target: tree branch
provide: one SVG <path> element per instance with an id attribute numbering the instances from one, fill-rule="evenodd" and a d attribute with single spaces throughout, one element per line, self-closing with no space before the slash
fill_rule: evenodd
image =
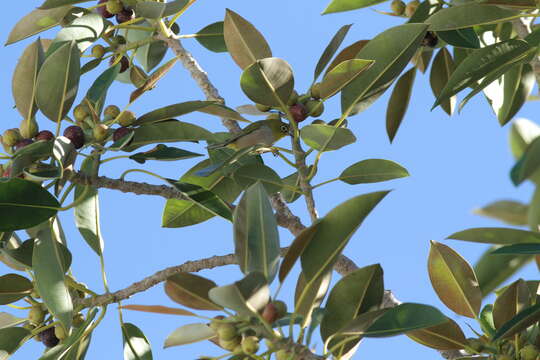
<path id="1" fill-rule="evenodd" d="M 314 222 L 318 219 L 318 215 L 315 204 L 312 188 L 307 178 L 308 176 L 308 169 L 305 161 L 306 155 L 300 144 L 299 140 L 292 137 L 291 139 L 293 152 L 295 157 L 295 161 L 299 176 L 299 185 L 304 195 L 305 200 L 307 208 L 311 218 L 311 221 Z M 294 119 L 289 120 L 294 122 Z"/>

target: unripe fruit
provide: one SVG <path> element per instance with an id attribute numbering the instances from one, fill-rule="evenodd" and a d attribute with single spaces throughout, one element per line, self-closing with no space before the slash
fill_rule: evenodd
<path id="1" fill-rule="evenodd" d="M 242 347 L 241 343 L 240 345 L 239 343 L 233 350 L 232 352 L 239 355 L 244 353 Z"/>
<path id="2" fill-rule="evenodd" d="M 233 338 L 229 340 L 225 340 L 221 338 L 219 338 L 219 346 L 229 351 L 234 351 L 234 350 L 240 343 L 240 338 L 238 337 L 233 337 Z"/>
<path id="3" fill-rule="evenodd" d="M 2 136 L 2 140 L 5 145 L 9 147 L 13 146 L 22 139 L 19 129 L 14 128 L 12 129 L 5 130 Z"/>
<path id="4" fill-rule="evenodd" d="M 405 14 L 407 17 L 411 17 L 416 11 L 420 3 L 418 0 L 412 0 L 414 1 L 410 1 L 406 6 L 405 10 Z"/>
<path id="5" fill-rule="evenodd" d="M 128 135 L 132 130 L 128 128 L 124 127 L 119 127 L 121 128 L 116 129 L 113 134 L 113 141 L 115 142 Z"/>
<path id="6" fill-rule="evenodd" d="M 103 45 L 97 44 L 99 45 L 95 45 L 92 49 L 92 56 L 99 58 L 103 57 L 106 51 Z"/>
<path id="7" fill-rule="evenodd" d="M 73 326 L 78 327 L 79 327 L 83 324 L 85 320 L 83 314 L 79 313 L 78 313 L 73 317 L 72 322 Z"/>
<path id="8" fill-rule="evenodd" d="M 251 336 L 244 338 L 241 343 L 242 351 L 247 354 L 252 354 L 256 353 L 259 349 L 259 339 L 255 336 Z"/>
<path id="9" fill-rule="evenodd" d="M 97 8 L 97 12 L 103 17 L 106 18 L 110 18 L 114 16 L 114 15 L 108 12 L 106 6 L 107 5 L 104 5 Z M 107 3 L 109 1 L 107 0 L 99 0 L 98 3 L 99 4 Z"/>
<path id="10" fill-rule="evenodd" d="M 324 104 L 322 101 L 318 100 L 308 100 L 305 106 L 309 116 L 316 117 L 317 117 L 321 116 L 324 111 Z"/>
<path id="11" fill-rule="evenodd" d="M 106 139 L 108 135 L 108 126 L 104 124 L 97 124 L 93 129 L 93 137 L 94 137 L 96 141 L 100 142 Z"/>
<path id="12" fill-rule="evenodd" d="M 114 119 L 115 118 L 119 115 L 121 111 L 118 106 L 114 105 L 108 105 L 104 110 L 104 115 L 109 116 Z"/>
<path id="13" fill-rule="evenodd" d="M 51 141 L 55 139 L 54 134 L 50 131 L 46 130 L 42 130 L 35 136 L 35 140 L 38 141 Z"/>
<path id="14" fill-rule="evenodd" d="M 20 129 L 20 133 L 23 138 L 33 138 L 38 133 L 39 129 L 38 125 L 35 119 L 36 118 L 30 118 L 28 119 L 22 120 L 22 121 L 19 128 Z"/>
<path id="15" fill-rule="evenodd" d="M 38 337 L 41 342 L 47 347 L 52 347 L 56 346 L 59 342 L 59 339 L 56 337 L 54 328 L 49 328 L 39 333 Z"/>
<path id="16" fill-rule="evenodd" d="M 62 340 L 66 338 L 67 337 L 67 333 L 66 332 L 62 326 L 56 326 L 54 329 L 54 333 L 56 337 L 60 340 Z"/>
<path id="17" fill-rule="evenodd" d="M 287 313 L 287 307 L 286 303 L 280 300 L 277 300 L 272 302 L 274 305 L 277 311 L 278 315 L 278 319 L 284 317 Z"/>
<path id="18" fill-rule="evenodd" d="M 300 103 L 297 103 L 297 104 L 290 106 L 289 109 L 294 121 L 298 123 L 304 121 L 307 117 L 308 116 L 307 111 L 304 105 Z"/>
<path id="19" fill-rule="evenodd" d="M 296 90 L 293 90 L 288 100 L 287 105 L 291 106 L 297 103 L 298 101 L 298 92 L 297 94 Z"/>
<path id="20" fill-rule="evenodd" d="M 282 349 L 277 352 L 276 353 L 276 360 L 290 360 L 294 359 L 294 358 L 290 352 Z"/>
<path id="21" fill-rule="evenodd" d="M 33 143 L 34 141 L 31 139 L 23 139 L 19 141 L 13 146 L 13 147 L 15 151 L 19 150 Z"/>
<path id="22" fill-rule="evenodd" d="M 256 103 L 255 105 L 258 110 L 262 112 L 267 112 L 272 109 L 270 108 L 272 107 L 262 104 L 260 104 Z"/>
<path id="23" fill-rule="evenodd" d="M 392 12 L 396 15 L 403 15 L 404 11 L 405 13 L 406 4 L 401 0 L 393 0 L 391 4 L 391 8 Z"/>
<path id="24" fill-rule="evenodd" d="M 316 83 L 314 84 L 313 84 L 310 90 L 310 95 L 312 98 L 317 100 L 321 98 L 321 94 L 320 89 L 321 84 L 320 83 Z"/>
<path id="25" fill-rule="evenodd" d="M 87 106 L 82 104 L 78 104 L 80 105 L 75 106 L 73 110 L 73 114 L 74 118 L 77 122 L 81 122 L 84 121 L 85 118 L 90 115 L 90 114 L 89 110 Z"/>
<path id="26" fill-rule="evenodd" d="M 219 320 L 221 320 L 225 319 L 225 317 L 221 315 L 214 317 L 215 320 L 212 320 L 209 326 L 211 328 L 216 332 L 221 325 L 226 324 Z"/>
<path id="27" fill-rule="evenodd" d="M 72 143 L 74 145 L 75 149 L 79 149 L 83 146 L 85 142 L 84 133 L 81 127 L 73 125 L 68 127 L 64 130 L 63 135 L 69 139 Z"/>
<path id="28" fill-rule="evenodd" d="M 538 350 L 534 345 L 530 344 L 525 346 L 520 350 L 520 352 L 521 360 L 535 360 L 539 354 Z"/>
<path id="29" fill-rule="evenodd" d="M 230 324 L 223 324 L 218 328 L 217 333 L 220 340 L 228 341 L 232 340 L 238 336 L 237 331 L 234 325 Z"/>
<path id="30" fill-rule="evenodd" d="M 434 32 L 428 31 L 422 41 L 422 46 L 424 46 L 432 48 L 436 47 L 438 43 L 438 38 L 436 34 Z"/>
<path id="31" fill-rule="evenodd" d="M 28 317 L 28 319 L 31 324 L 38 325 L 42 323 L 45 317 L 45 312 L 42 308 L 41 305 L 34 305 L 29 312 Z"/>
<path id="32" fill-rule="evenodd" d="M 324 125 L 326 124 L 324 120 L 320 119 L 316 119 L 312 121 L 311 124 L 319 124 Z"/>
<path id="33" fill-rule="evenodd" d="M 106 6 L 106 10 L 110 13 L 114 15 L 115 15 L 121 12 L 124 8 L 122 3 L 118 0 L 108 0 Z"/>
<path id="34" fill-rule="evenodd" d="M 131 125 L 135 122 L 136 118 L 135 114 L 131 111 L 127 110 L 119 114 L 118 122 L 121 126 L 126 127 Z"/>
<path id="35" fill-rule="evenodd" d="M 116 20 L 119 24 L 130 21 L 131 20 L 134 18 L 135 18 L 135 14 L 133 10 L 131 9 L 123 9 L 122 11 L 116 14 Z"/>

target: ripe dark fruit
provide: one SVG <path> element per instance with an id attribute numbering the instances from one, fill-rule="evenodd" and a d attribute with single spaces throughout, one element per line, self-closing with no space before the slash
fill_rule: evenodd
<path id="1" fill-rule="evenodd" d="M 77 149 L 81 148 L 84 144 L 85 141 L 84 137 L 84 133 L 81 127 L 73 125 L 74 126 L 70 126 L 65 129 L 63 135 L 69 139 L 72 143 L 76 149 Z"/>
<path id="2" fill-rule="evenodd" d="M 114 16 L 114 15 L 107 11 L 106 5 L 104 5 L 97 8 L 97 12 L 103 17 L 106 18 L 110 18 Z M 98 3 L 99 4 L 103 4 L 108 2 L 108 0 L 99 0 Z"/>
<path id="3" fill-rule="evenodd" d="M 438 38 L 436 34 L 434 32 L 428 31 L 422 41 L 422 46 L 424 46 L 432 48 L 436 47 L 438 43 Z"/>
<path id="4" fill-rule="evenodd" d="M 116 20 L 119 24 L 124 23 L 131 20 L 135 17 L 135 14 L 133 10 L 131 9 L 123 9 L 122 11 L 117 14 L 116 15 Z"/>
<path id="5" fill-rule="evenodd" d="M 14 150 L 16 151 L 20 149 L 33 143 L 34 141 L 31 139 L 23 139 L 19 141 L 14 145 Z"/>
<path id="6" fill-rule="evenodd" d="M 294 121 L 298 123 L 303 121 L 307 118 L 308 114 L 308 113 L 304 105 L 298 103 L 289 107 L 289 111 L 290 111 L 294 120 Z"/>
<path id="7" fill-rule="evenodd" d="M 132 130 L 128 128 L 124 127 L 119 127 L 121 128 L 116 129 L 113 134 L 113 141 L 115 142 L 121 139 L 131 133 Z"/>
<path id="8" fill-rule="evenodd" d="M 36 135 L 35 140 L 38 141 L 49 141 L 54 140 L 54 134 L 50 131 L 46 130 L 42 130 Z"/>
<path id="9" fill-rule="evenodd" d="M 276 306 L 272 303 L 268 303 L 265 307 L 262 314 L 262 318 L 268 323 L 271 324 L 275 322 L 279 317 L 278 310 Z"/>
<path id="10" fill-rule="evenodd" d="M 287 313 L 287 306 L 285 303 L 285 302 L 278 300 L 274 301 L 273 302 L 278 314 L 278 319 L 284 317 Z"/>
<path id="11" fill-rule="evenodd" d="M 39 336 L 39 339 L 45 346 L 50 348 L 56 346 L 59 342 L 60 340 L 56 337 L 55 332 L 55 328 L 49 328 L 39 333 L 38 338 Z"/>
<path id="12" fill-rule="evenodd" d="M 129 67 L 129 60 L 127 57 L 123 56 L 119 62 L 120 66 L 120 71 L 118 72 L 122 73 L 126 71 Z M 116 58 L 112 57 L 109 63 L 112 66 L 115 62 Z"/>

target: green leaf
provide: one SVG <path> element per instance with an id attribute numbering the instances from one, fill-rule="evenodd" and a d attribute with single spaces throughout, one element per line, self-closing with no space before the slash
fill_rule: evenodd
<path id="1" fill-rule="evenodd" d="M 430 74 L 430 83 L 432 91 L 436 98 L 440 96 L 441 93 L 455 69 L 455 64 L 449 51 L 444 46 L 437 54 L 434 59 Z M 441 107 L 447 114 L 451 116 L 455 110 L 456 100 L 456 96 L 451 96 L 451 97 L 441 102 Z"/>
<path id="2" fill-rule="evenodd" d="M 7 274 L 0 277 L 0 305 L 6 305 L 21 299 L 27 296 L 32 292 L 33 288 L 32 282 L 26 278 L 17 274 Z"/>
<path id="3" fill-rule="evenodd" d="M 268 44 L 262 35 L 252 24 L 242 17 L 229 9 L 227 9 L 224 24 L 224 38 L 227 49 L 234 61 L 243 69 L 247 68 L 257 60 L 272 57 L 272 53 Z"/>
<path id="4" fill-rule="evenodd" d="M 445 86 L 440 92 L 433 107 L 435 107 L 445 100 L 470 86 L 475 86 L 478 81 L 490 74 L 496 74 L 504 70 L 510 65 L 514 64 L 527 57 L 531 48 L 524 40 L 513 40 L 504 41 L 475 50 L 456 67 Z M 483 88 L 490 82 L 485 81 Z M 490 78 L 491 82 L 497 78 Z"/>
<path id="5" fill-rule="evenodd" d="M 174 120 L 137 127 L 134 131 L 134 135 L 130 144 L 124 147 L 124 151 L 130 152 L 142 146 L 155 143 L 179 142 L 186 141 L 197 141 L 204 140 L 206 141 L 213 140 L 214 135 L 204 128 L 188 123 Z"/>
<path id="6" fill-rule="evenodd" d="M 323 52 L 317 63 L 314 73 L 314 82 L 318 78 L 330 61 L 342 43 L 348 32 L 353 24 L 349 24 L 341 27 L 331 40 Z"/>
<path id="7" fill-rule="evenodd" d="M 533 122 L 527 119 L 521 118 L 515 120 L 512 125 L 510 135 L 510 145 L 512 153 L 517 160 L 522 157 L 528 145 L 535 139 L 540 135 L 540 126 Z"/>
<path id="8" fill-rule="evenodd" d="M 224 22 L 220 21 L 208 25 L 202 29 L 195 33 L 195 39 L 203 46 L 207 49 L 211 51 L 219 53 L 223 52 L 227 52 L 227 48 L 224 37 Z"/>
<path id="9" fill-rule="evenodd" d="M 192 312 L 179 308 L 175 308 L 159 305 L 139 305 L 131 304 L 129 305 L 124 305 L 120 308 L 124 309 L 137 311 L 151 313 L 171 315 L 188 316 L 198 316 Z"/>
<path id="10" fill-rule="evenodd" d="M 182 326 L 171 333 L 166 339 L 164 344 L 164 348 L 189 344 L 198 342 L 212 338 L 216 336 L 216 333 L 207 324 L 201 323 L 196 323 L 192 324 L 189 324 Z"/>
<path id="11" fill-rule="evenodd" d="M 444 41 L 450 45 L 458 47 L 476 49 L 480 48 L 480 41 L 476 33 L 472 27 L 466 28 L 444 31 L 437 31 L 437 35 Z"/>
<path id="12" fill-rule="evenodd" d="M 374 65 L 354 80 L 342 90 L 341 106 L 343 114 L 349 114 L 354 108 L 355 104 L 365 99 L 378 92 L 383 88 L 387 87 L 405 67 L 418 49 L 426 33 L 427 25 L 423 24 L 406 24 L 391 28 L 378 35 L 364 46 L 356 56 L 356 58 L 375 61 Z"/>
<path id="13" fill-rule="evenodd" d="M 20 20 L 17 23 L 11 31 L 5 44 L 8 45 L 27 38 L 54 27 L 58 25 L 62 19 L 66 16 L 71 9 L 71 6 L 63 6 L 52 9 L 35 9 Z"/>
<path id="14" fill-rule="evenodd" d="M 18 248 L 12 249 L 2 249 L 2 252 L 6 254 L 11 258 L 21 264 L 28 268 L 32 268 L 32 259 L 33 255 L 34 239 L 30 239 L 23 242 Z M 68 249 L 62 243 L 58 242 L 57 245 L 59 249 L 62 260 L 63 268 L 64 272 L 68 271 L 72 261 L 72 256 Z"/>
<path id="15" fill-rule="evenodd" d="M 208 176 L 203 176 L 195 175 L 198 171 L 207 167 L 211 164 L 210 160 L 204 160 L 192 168 L 181 177 L 179 181 L 199 185 L 211 191 L 225 201 L 229 203 L 233 202 L 238 196 L 242 190 L 231 178 L 225 176 L 220 172 L 216 172 Z M 171 228 L 188 226 L 200 223 L 212 218 L 214 214 L 206 210 L 202 207 L 194 202 L 184 200 L 168 199 L 164 209 L 162 223 L 163 227 Z"/>
<path id="16" fill-rule="evenodd" d="M 428 305 L 412 303 L 403 303 L 387 310 L 382 316 L 378 317 L 368 329 L 363 331 L 357 331 L 346 329 L 340 332 L 346 335 L 361 335 L 367 337 L 383 337 L 399 335 L 409 331 L 432 327 L 446 322 L 447 318 L 436 308 Z"/>
<path id="17" fill-rule="evenodd" d="M 540 137 L 533 140 L 525 149 L 524 153 L 512 169 L 510 175 L 512 182 L 517 186 L 526 180 L 532 177 L 540 167 L 540 158 L 538 155 L 540 151 Z"/>
<path id="18" fill-rule="evenodd" d="M 301 325 L 304 328 L 311 323 L 312 313 L 322 302 L 329 288 L 333 271 L 328 271 L 312 281 L 307 280 L 303 272 L 300 273 L 297 282 L 295 292 L 295 301 L 294 316 L 302 318 Z"/>
<path id="19" fill-rule="evenodd" d="M 0 231 L 11 231 L 30 228 L 43 222 L 56 214 L 60 204 L 52 195 L 39 185 L 33 182 L 16 178 L 0 181 L 0 211 L 2 215 L 0 222 Z"/>
<path id="20" fill-rule="evenodd" d="M 74 210 L 75 223 L 79 231 L 86 242 L 98 256 L 102 255 L 104 245 L 100 225 L 100 211 L 98 194 L 98 190 L 95 186 L 78 184 L 75 188 L 75 192 L 74 196 L 75 200 L 79 202 Z M 82 163 L 80 171 L 85 175 L 91 178 L 98 175 L 100 157 L 87 157 Z"/>
<path id="21" fill-rule="evenodd" d="M 164 41 L 157 40 L 149 43 L 138 48 L 135 54 L 135 58 L 147 73 L 151 71 L 154 67 L 158 65 L 164 57 L 168 48 Z M 150 32 L 143 30 L 139 30 L 129 29 L 129 31 L 120 28 L 119 35 L 124 36 L 129 43 L 148 40 L 154 35 Z M 152 25 L 145 21 L 137 25 L 142 26 L 150 26 Z"/>
<path id="22" fill-rule="evenodd" d="M 248 164 L 240 168 L 234 172 L 234 179 L 241 188 L 246 188 L 259 181 L 264 187 L 268 194 L 273 194 L 281 190 L 283 186 L 282 180 L 279 176 L 273 169 L 262 164 Z"/>
<path id="23" fill-rule="evenodd" d="M 105 29 L 105 21 L 101 15 L 94 13 L 89 13 L 80 17 L 76 17 L 70 24 L 62 28 L 56 35 L 55 39 L 53 40 L 53 44 L 73 41 L 77 43 L 79 50 L 83 52 L 99 39 Z"/>
<path id="24" fill-rule="evenodd" d="M 212 104 L 210 105 L 198 110 L 197 111 L 217 116 L 228 119 L 235 120 L 243 122 L 250 122 L 250 121 L 241 116 L 238 112 L 224 105 L 220 104 Z"/>
<path id="25" fill-rule="evenodd" d="M 0 312 L 0 329 L 3 329 L 18 325 L 26 321 L 26 318 L 19 318 L 12 315 L 8 313 L 2 312 Z M 2 349 L 0 348 L 0 350 L 4 350 Z"/>
<path id="26" fill-rule="evenodd" d="M 174 66 L 178 60 L 178 57 L 174 57 L 161 66 L 155 70 L 145 79 L 144 83 L 131 93 L 129 101 L 132 103 L 146 92 L 151 90 L 155 88 L 160 79 L 162 79 Z"/>
<path id="27" fill-rule="evenodd" d="M 511 254 L 524 255 L 535 255 L 540 254 L 540 243 L 535 243 L 529 244 L 523 243 L 525 244 L 519 244 L 504 246 L 492 251 L 492 254 L 497 255 L 503 254 L 507 255 Z"/>
<path id="28" fill-rule="evenodd" d="M 333 60 L 327 68 L 325 74 L 328 74 L 330 71 L 343 62 L 349 60 L 354 59 L 358 53 L 369 41 L 367 40 L 359 40 L 343 49 Z"/>
<path id="29" fill-rule="evenodd" d="M 43 4 L 38 8 L 41 9 L 50 9 L 66 5 L 71 5 L 91 1 L 89 0 L 45 0 Z"/>
<path id="30" fill-rule="evenodd" d="M 62 255 L 56 236 L 50 227 L 46 227 L 38 233 L 38 238 L 34 241 L 32 264 L 36 281 L 36 287 L 50 313 L 54 315 L 62 324 L 67 329 L 71 329 L 73 307 L 72 300 L 65 282 L 65 260 Z"/>
<path id="31" fill-rule="evenodd" d="M 291 203 L 297 200 L 301 195 L 301 190 L 299 186 L 300 179 L 299 178 L 298 172 L 295 172 L 290 175 L 282 179 L 282 181 L 284 186 L 280 193 L 282 197 L 287 203 Z"/>
<path id="32" fill-rule="evenodd" d="M 521 311 L 530 306 L 530 297 L 529 290 L 524 280 L 519 279 L 507 287 L 502 293 L 498 295 L 494 303 L 493 313 L 493 317 L 495 328 L 499 329 L 507 322 L 511 320 Z"/>
<path id="33" fill-rule="evenodd" d="M 430 24 L 430 30 L 435 31 L 444 31 L 468 28 L 474 26 L 479 25 L 494 24 L 511 20 L 520 16 L 519 11 L 506 9 L 493 5 L 487 5 L 475 3 L 466 4 L 453 6 L 439 10 L 426 20 L 426 24 Z"/>
<path id="34" fill-rule="evenodd" d="M 416 68 L 413 67 L 399 78 L 395 86 L 388 103 L 386 115 L 386 130 L 391 143 L 392 142 L 399 128 L 408 108 L 416 75 Z"/>
<path id="35" fill-rule="evenodd" d="M 447 237 L 447 239 L 461 240 L 470 242 L 505 245 L 509 245 L 519 243 L 540 243 L 540 233 L 522 230 L 507 228 L 472 228 L 455 233 Z"/>
<path id="36" fill-rule="evenodd" d="M 143 115 L 138 118 L 133 125 L 136 126 L 141 125 L 145 125 L 167 120 L 199 110 L 209 106 L 210 105 L 215 104 L 215 101 L 189 101 L 187 102 L 179 103 L 167 106 L 154 110 Z"/>
<path id="37" fill-rule="evenodd" d="M 189 0 L 174 0 L 166 3 L 148 2 L 138 2 L 135 11 L 138 17 L 143 17 L 151 19 L 157 19 L 174 15 L 180 11 L 188 4 Z"/>
<path id="38" fill-rule="evenodd" d="M 509 321 L 505 323 L 499 328 L 492 341 L 498 341 L 496 340 L 507 338 L 526 329 L 528 327 L 536 323 L 540 320 L 540 304 L 536 304 L 521 311 L 514 317 Z"/>
<path id="39" fill-rule="evenodd" d="M 474 318 L 479 314 L 482 300 L 482 294 L 474 271 L 470 265 L 456 252 L 449 247 L 445 245 L 432 241 L 428 261 L 428 271 L 433 288 L 443 303 L 450 309 L 456 313 L 467 317 Z"/>
<path id="40" fill-rule="evenodd" d="M 279 263 L 280 251 L 279 235 L 276 220 L 265 188 L 261 182 L 257 181 L 255 184 L 246 189 L 244 195 L 235 209 L 233 220 L 235 251 L 236 258 L 242 272 L 246 275 L 254 271 L 262 273 L 267 279 L 268 283 L 271 283 L 277 272 Z"/>
<path id="41" fill-rule="evenodd" d="M 144 152 L 140 152 L 132 155 L 129 158 L 143 165 L 147 160 L 172 161 L 194 158 L 195 157 L 204 156 L 201 154 L 195 153 L 185 150 L 173 147 L 169 147 L 163 144 L 159 144 L 150 150 Z"/>
<path id="42" fill-rule="evenodd" d="M 218 285 L 213 281 L 197 275 L 185 272 L 181 272 L 167 278 L 164 286 L 166 294 L 175 302 L 193 309 L 204 310 L 220 310 L 223 308 L 216 304 L 209 298 L 208 291 Z"/>
<path id="43" fill-rule="evenodd" d="M 379 159 L 366 159 L 358 162 L 348 167 L 340 174 L 339 179 L 344 182 L 353 185 L 358 184 L 380 182 L 409 176 L 408 171 L 403 167 L 397 163 L 389 160 Z"/>
<path id="44" fill-rule="evenodd" d="M 499 220 L 510 225 L 522 226 L 528 224 L 527 215 L 529 206 L 518 201 L 506 200 L 501 200 L 489 204 L 479 209 L 474 210 L 475 214 L 498 220 Z"/>
<path id="45" fill-rule="evenodd" d="M 311 124 L 301 128 L 300 135 L 303 141 L 309 146 L 314 149 L 322 152 L 336 150 L 355 142 L 356 138 L 350 129 L 320 124 Z"/>
<path id="46" fill-rule="evenodd" d="M 111 67 L 106 70 L 99 76 L 96 79 L 86 94 L 86 98 L 95 111 L 96 115 L 99 116 L 102 110 L 106 99 L 107 93 L 110 87 L 116 78 L 119 73 L 121 66 L 118 64 L 112 67 Z"/>
<path id="47" fill-rule="evenodd" d="M 17 109 L 24 119 L 30 119 L 35 115 L 37 108 L 35 101 L 36 81 L 39 71 L 44 60 L 44 52 L 43 45 L 47 43 L 39 39 L 26 48 L 18 62 L 13 74 L 12 83 L 12 92 L 15 103 Z"/>
<path id="48" fill-rule="evenodd" d="M 468 342 L 463 332 L 457 323 L 448 317 L 447 321 L 441 324 L 414 331 L 407 332 L 406 335 L 413 340 L 425 346 L 440 350 L 457 350 L 464 349 L 469 346 Z"/>
<path id="49" fill-rule="evenodd" d="M 320 84 L 320 95 L 323 100 L 325 100 L 335 95 L 361 74 L 372 66 L 374 62 L 369 60 L 351 59 L 342 62 L 331 69 L 330 71 L 326 73 Z"/>
<path id="50" fill-rule="evenodd" d="M 199 185 L 175 181 L 175 180 L 170 179 L 166 180 L 179 191 L 183 195 L 204 209 L 215 215 L 223 217 L 224 219 L 232 221 L 232 211 L 231 206 L 218 196 L 212 192 Z"/>
<path id="51" fill-rule="evenodd" d="M 314 237 L 318 229 L 320 222 L 316 222 L 309 227 L 304 229 L 298 234 L 289 247 L 281 263 L 279 271 L 279 278 L 280 282 L 283 282 L 288 274 L 289 274 L 292 268 L 310 242 Z"/>
<path id="52" fill-rule="evenodd" d="M 122 323 L 121 326 L 123 338 L 124 350 L 124 360 L 153 360 L 150 343 L 142 331 L 132 323 Z"/>
<path id="53" fill-rule="evenodd" d="M 286 104 L 292 93 L 294 86 L 294 81 L 292 69 L 288 63 L 282 59 L 269 57 L 261 60 L 257 60 L 245 68 L 241 76 L 240 84 L 243 91 L 251 100 L 257 103 L 269 106 L 279 107 L 283 104 Z"/>
<path id="54" fill-rule="evenodd" d="M 235 311 L 241 316 L 256 316 L 259 311 L 262 311 L 270 299 L 270 291 L 264 275 L 257 272 L 251 272 L 241 280 L 229 285 L 212 288 L 208 293 L 209 298 L 215 303 Z"/>
<path id="55" fill-rule="evenodd" d="M 330 336 L 337 333 L 354 318 L 363 313 L 378 309 L 382 301 L 384 291 L 383 270 L 379 264 L 375 264 L 355 270 L 338 281 L 331 291 L 325 307 L 325 313 L 320 327 L 321 337 L 325 343 Z M 344 351 L 341 347 L 337 348 L 334 354 L 338 354 L 342 351 L 347 352 L 356 344 L 352 342 L 347 344 Z M 331 348 L 336 345 L 336 341 L 330 341 L 328 346 Z"/>
<path id="56" fill-rule="evenodd" d="M 357 196 L 346 201 L 334 208 L 322 219 L 317 231 L 301 256 L 302 269 L 308 281 L 312 281 L 331 270 L 342 251 L 354 233 L 374 207 L 388 194 L 388 191 L 381 191 Z"/>
<path id="57" fill-rule="evenodd" d="M 322 13 L 323 15 L 326 14 L 353 10 L 371 6 L 387 1 L 388 0 L 332 0 L 326 8 Z"/>
<path id="58" fill-rule="evenodd" d="M 16 351 L 31 334 L 30 331 L 22 327 L 10 327 L 6 328 L 0 329 L 0 355 L 3 360 L 6 359 Z"/>
<path id="59" fill-rule="evenodd" d="M 51 120 L 55 122 L 61 121 L 68 112 L 72 105 L 76 97 L 79 83 L 80 69 L 80 59 L 79 50 L 72 41 L 61 46 L 46 58 L 37 77 L 36 92 L 36 103 L 40 110 Z"/>

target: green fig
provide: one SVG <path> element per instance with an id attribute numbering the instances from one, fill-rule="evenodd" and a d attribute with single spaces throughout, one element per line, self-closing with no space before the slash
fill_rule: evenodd
<path id="1" fill-rule="evenodd" d="M 34 137 L 38 134 L 39 130 L 39 128 L 37 122 L 32 116 L 31 118 L 22 120 L 22 121 L 19 128 L 20 129 L 20 133 L 23 138 L 27 138 L 29 139 Z"/>
<path id="2" fill-rule="evenodd" d="M 259 339 L 255 336 L 249 336 L 243 339 L 242 338 L 241 347 L 243 352 L 247 354 L 255 354 L 259 349 Z"/>
<path id="3" fill-rule="evenodd" d="M 410 18 L 411 17 L 413 16 L 417 9 L 420 4 L 421 3 L 417 0 L 412 0 L 414 1 L 410 1 L 406 6 L 405 11 L 405 15 Z"/>
<path id="4" fill-rule="evenodd" d="M 2 136 L 2 140 L 5 145 L 9 147 L 13 146 L 18 142 L 23 139 L 20 132 L 18 128 L 13 128 L 5 131 L 4 132 Z"/>
<path id="5" fill-rule="evenodd" d="M 104 110 L 104 114 L 105 116 L 109 116 L 112 119 L 116 118 L 120 113 L 121 111 L 118 106 L 114 105 L 108 105 Z"/>
<path id="6" fill-rule="evenodd" d="M 98 58 L 102 58 L 106 52 L 105 47 L 99 44 L 93 47 L 91 52 L 94 57 Z"/>
<path id="7" fill-rule="evenodd" d="M 229 324 L 223 324 L 217 329 L 218 336 L 221 340 L 228 341 L 233 339 L 238 336 L 237 330 L 233 324 L 227 323 Z"/>
<path id="8" fill-rule="evenodd" d="M 135 114 L 131 111 L 127 110 L 120 113 L 117 120 L 119 124 L 123 127 L 127 127 L 131 125 L 135 122 L 136 118 Z"/>
<path id="9" fill-rule="evenodd" d="M 313 117 L 317 117 L 321 116 L 324 111 L 324 103 L 320 100 L 308 100 L 305 105 L 307 111 L 309 115 Z"/>
<path id="10" fill-rule="evenodd" d="M 403 15 L 405 11 L 406 7 L 406 4 L 401 0 L 393 0 L 391 4 L 391 8 L 392 12 L 396 15 Z"/>
<path id="11" fill-rule="evenodd" d="M 45 315 L 46 314 L 41 305 L 34 305 L 29 312 L 28 317 L 29 322 L 34 325 L 39 325 L 44 321 Z"/>

